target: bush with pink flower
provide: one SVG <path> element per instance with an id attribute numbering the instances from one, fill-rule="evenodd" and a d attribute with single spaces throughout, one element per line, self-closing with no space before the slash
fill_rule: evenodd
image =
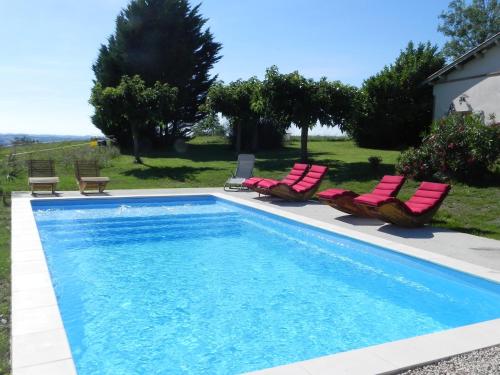
<path id="1" fill-rule="evenodd" d="M 500 154 L 500 127 L 491 125 L 485 125 L 481 116 L 475 114 L 467 115 L 456 113 L 433 123 L 430 132 L 424 139 L 420 147 L 408 149 L 402 153 L 396 166 L 396 170 L 405 176 L 419 180 L 425 179 L 442 180 L 454 179 L 464 181 L 475 179 L 481 179 L 491 171 L 499 160 Z"/>

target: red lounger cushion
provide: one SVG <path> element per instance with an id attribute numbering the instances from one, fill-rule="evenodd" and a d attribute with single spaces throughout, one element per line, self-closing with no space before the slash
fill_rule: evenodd
<path id="1" fill-rule="evenodd" d="M 395 198 L 368 193 L 369 194 L 364 194 L 359 196 L 354 199 L 355 202 L 358 203 L 364 204 L 377 207 L 384 203 L 387 203 L 395 200 Z"/>
<path id="2" fill-rule="evenodd" d="M 448 184 L 435 183 L 429 182 L 422 182 L 421 184 L 415 193 L 405 204 L 409 211 L 415 214 L 422 214 L 433 208 L 437 205 L 439 205 L 449 192 L 450 188 Z"/>
<path id="3" fill-rule="evenodd" d="M 264 179 L 260 181 L 259 181 L 257 185 L 259 188 L 268 189 L 269 189 L 279 184 L 280 182 L 281 181 L 270 179 Z"/>
<path id="4" fill-rule="evenodd" d="M 304 174 L 308 167 L 308 165 L 307 164 L 295 163 L 294 167 L 292 169 L 288 175 L 283 179 L 282 178 L 281 183 L 291 186 L 299 181 Z"/>
<path id="5" fill-rule="evenodd" d="M 423 181 L 413 196 L 407 202 L 402 202 L 408 210 L 410 212 L 416 215 L 422 214 L 435 207 L 441 203 L 448 193 L 450 189 L 449 185 L 445 184 L 426 182 Z M 388 197 L 383 197 L 372 194 L 364 194 L 354 199 L 356 202 L 377 207 L 385 203 L 396 201 L 396 198 Z"/>
<path id="6" fill-rule="evenodd" d="M 336 189 L 332 188 L 334 189 L 329 189 L 324 191 L 317 194 L 318 197 L 325 199 L 335 199 L 339 198 L 343 196 L 353 195 L 357 194 L 349 190 L 340 189 Z"/>
<path id="7" fill-rule="evenodd" d="M 280 181 L 272 179 L 263 179 L 258 182 L 256 186 L 263 189 L 270 189 L 281 183 L 286 185 L 291 186 L 300 180 L 308 166 L 307 164 L 296 163 L 288 175 Z"/>
<path id="8" fill-rule="evenodd" d="M 385 197 L 391 197 L 397 194 L 404 183 L 406 177 L 402 176 L 397 176 L 385 175 L 381 180 L 375 187 L 370 194 Z M 347 196 L 356 197 L 359 195 L 354 192 L 349 190 L 339 189 L 329 189 L 318 194 L 319 198 L 332 200 Z"/>
<path id="9" fill-rule="evenodd" d="M 308 191 L 313 188 L 320 183 L 322 179 L 327 172 L 328 168 L 324 166 L 313 165 L 309 170 L 304 178 L 291 187 L 295 192 L 300 193 L 304 193 Z"/>
<path id="10" fill-rule="evenodd" d="M 394 196 L 398 193 L 405 181 L 405 176 L 397 176 L 385 175 L 381 180 L 379 184 L 372 190 L 371 194 L 389 197 Z"/>
<path id="11" fill-rule="evenodd" d="M 259 182 L 263 180 L 263 178 L 259 177 L 253 177 L 248 179 L 247 179 L 243 182 L 243 186 L 248 187 L 255 187 L 258 183 Z"/>

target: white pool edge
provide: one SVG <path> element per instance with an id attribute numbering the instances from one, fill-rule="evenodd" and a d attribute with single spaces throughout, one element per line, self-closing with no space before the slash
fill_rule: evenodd
<path id="1" fill-rule="evenodd" d="M 76 370 L 55 295 L 31 205 L 31 200 L 40 200 L 40 198 L 22 197 L 13 197 L 11 215 L 12 233 L 11 248 L 12 294 L 11 319 L 12 323 L 11 346 L 12 375 L 36 374 L 41 375 L 76 375 Z M 257 371 L 251 374 L 300 374 L 305 375 L 334 374 L 365 374 L 390 373 L 478 349 L 500 344 L 500 319 L 488 321 L 430 334 L 349 351 Z M 495 282 L 500 283 L 500 272 L 442 255 L 380 238 L 295 214 L 257 202 L 252 202 L 224 194 L 199 192 L 195 193 L 140 195 L 115 195 L 103 197 L 60 197 L 48 198 L 58 200 L 131 198 L 167 196 L 183 196 L 210 195 L 353 238 L 364 241 L 407 255 Z"/>

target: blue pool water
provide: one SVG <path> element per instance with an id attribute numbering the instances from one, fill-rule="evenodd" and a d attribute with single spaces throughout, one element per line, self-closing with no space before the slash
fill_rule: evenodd
<path id="1" fill-rule="evenodd" d="M 33 201 L 33 208 L 73 356 L 80 375 L 107 374 L 229 374 L 250 371 L 442 330 L 500 317 L 500 285 L 489 282 L 408 257 L 362 242 L 209 196 L 177 198 L 104 199 Z"/>

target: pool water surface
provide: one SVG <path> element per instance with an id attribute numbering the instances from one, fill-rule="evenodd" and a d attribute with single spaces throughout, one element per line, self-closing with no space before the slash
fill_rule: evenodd
<path id="1" fill-rule="evenodd" d="M 211 196 L 128 198 L 32 201 L 32 205 L 71 350 L 79 375 L 102 374 L 230 374 L 256 370 L 457 327 L 500 317 L 500 285 L 399 254 L 385 249 Z"/>

